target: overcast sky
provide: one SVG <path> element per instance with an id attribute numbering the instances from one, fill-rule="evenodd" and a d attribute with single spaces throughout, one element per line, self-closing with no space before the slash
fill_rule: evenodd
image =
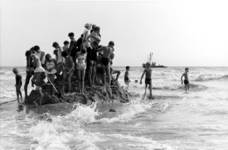
<path id="1" fill-rule="evenodd" d="M 42 50 L 53 55 L 53 50 L 52 43 L 56 41 L 63 45 L 63 41 L 68 40 L 68 32 L 74 32 L 76 40 L 81 35 L 84 30 L 85 23 L 93 23 L 101 27 L 101 45 L 107 45 L 110 40 L 115 41 L 115 55 L 114 66 L 139 66 L 146 61 L 148 53 L 153 52 L 153 60 L 160 64 L 170 66 L 228 66 L 228 1 L 161 1 L 131 2 L 127 1 L 123 2 L 119 1 L 111 2 L 89 2 L 67 1 L 59 1 L 51 0 L 47 1 L 21 0 L 2 0 L 0 5 L 1 7 L 0 26 L 1 24 L 0 63 L 1 66 L 25 66 L 25 51 L 35 45 L 39 45 Z"/>

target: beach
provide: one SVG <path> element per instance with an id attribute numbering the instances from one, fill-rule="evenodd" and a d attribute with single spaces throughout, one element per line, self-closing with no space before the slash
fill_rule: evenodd
<path id="1" fill-rule="evenodd" d="M 144 88 L 144 84 L 135 83 L 135 79 L 139 81 L 143 70 L 143 67 L 131 67 L 129 72 L 131 81 L 129 90 L 134 96 L 130 98 L 130 102 L 122 104 L 117 100 L 111 105 L 117 112 L 109 112 L 109 104 L 87 106 L 69 103 L 44 105 L 40 107 L 34 106 L 25 107 L 19 106 L 16 100 L 15 86 L 15 77 L 12 71 L 12 67 L 1 67 L 0 72 L 1 95 L 0 96 L 0 150 L 27 150 L 31 149 L 38 150 L 104 150 L 186 150 L 228 150 L 228 88 L 228 67 L 189 67 L 190 90 L 187 94 L 181 84 L 180 78 L 184 71 L 184 67 L 153 68 L 152 75 L 153 95 L 156 100 L 143 99 Z M 123 82 L 125 67 L 115 67 L 115 69 L 120 70 L 121 74 L 119 80 L 121 86 L 125 86 Z M 19 71 L 23 78 L 23 85 L 25 77 L 25 67 L 18 67 Z M 47 118 L 39 116 L 45 113 Z M 29 92 L 33 88 L 29 86 Z"/>

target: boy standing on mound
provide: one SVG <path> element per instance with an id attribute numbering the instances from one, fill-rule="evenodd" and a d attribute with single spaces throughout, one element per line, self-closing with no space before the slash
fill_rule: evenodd
<path id="1" fill-rule="evenodd" d="M 185 90 L 186 92 L 189 91 L 189 81 L 188 76 L 189 68 L 185 68 L 185 73 L 183 73 L 183 75 L 181 77 L 181 84 L 183 84 L 183 78 L 184 76 L 184 80 Z"/>
<path id="2" fill-rule="evenodd" d="M 145 95 L 146 93 L 147 85 L 149 85 L 150 94 L 149 99 L 154 99 L 152 96 L 152 87 L 151 80 L 152 72 L 151 65 L 148 61 L 146 64 L 146 67 L 141 77 L 140 84 L 142 84 L 142 79 L 144 75 L 145 74 L 146 74 L 145 83 Z"/>
<path id="3" fill-rule="evenodd" d="M 22 101 L 22 94 L 20 90 L 20 89 L 22 85 L 22 77 L 19 73 L 17 68 L 15 68 L 14 67 L 13 72 L 15 75 L 16 81 L 16 85 L 15 83 L 17 97 L 18 103 L 19 101 L 19 95 L 21 98 Z"/>

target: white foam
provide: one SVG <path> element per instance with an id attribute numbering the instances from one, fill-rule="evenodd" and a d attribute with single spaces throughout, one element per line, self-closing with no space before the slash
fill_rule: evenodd
<path id="1" fill-rule="evenodd" d="M 66 150 L 73 149 L 94 149 L 94 150 L 98 149 L 94 143 L 97 141 L 100 141 L 99 137 L 92 133 L 88 132 L 87 132 L 80 127 L 81 125 L 89 123 L 95 121 L 95 116 L 99 114 L 93 109 L 96 107 L 83 106 L 78 104 L 77 106 L 76 104 L 77 109 L 76 109 L 69 114 L 65 116 L 62 116 L 52 117 L 52 122 L 40 121 L 34 126 L 32 126 L 29 130 L 29 135 L 32 139 L 32 144 L 31 148 L 37 150 L 45 150 L 62 149 Z"/>

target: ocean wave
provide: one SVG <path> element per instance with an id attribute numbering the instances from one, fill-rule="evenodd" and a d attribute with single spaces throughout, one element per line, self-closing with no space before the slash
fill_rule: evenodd
<path id="1" fill-rule="evenodd" d="M 48 121 L 38 120 L 37 124 L 33 126 L 29 129 L 29 135 L 31 138 L 32 144 L 30 148 L 33 149 L 46 149 L 44 150 L 61 149 L 68 150 L 72 149 L 79 150 L 83 149 L 87 150 L 91 149 L 96 150 L 99 148 L 95 145 L 95 142 L 100 141 L 102 140 L 94 133 L 87 132 L 83 129 L 81 127 L 82 125 L 96 121 L 95 120 L 95 116 L 97 116 L 99 112 L 95 111 L 96 106 L 91 107 L 89 106 L 84 106 L 78 104 L 74 106 L 77 108 L 70 113 L 65 116 L 55 116 L 57 117 L 50 116 L 52 121 Z"/>
<path id="2" fill-rule="evenodd" d="M 228 79 L 228 75 L 214 74 L 203 74 L 199 76 L 195 79 L 193 80 L 196 81 L 204 81 L 213 80 Z"/>
<path id="3" fill-rule="evenodd" d="M 5 89 L 7 88 L 2 89 L 4 88 L 0 88 L 0 94 L 1 92 L 0 97 L 1 98 L 9 98 L 16 97 L 16 93 L 15 89 L 11 88 Z"/>

